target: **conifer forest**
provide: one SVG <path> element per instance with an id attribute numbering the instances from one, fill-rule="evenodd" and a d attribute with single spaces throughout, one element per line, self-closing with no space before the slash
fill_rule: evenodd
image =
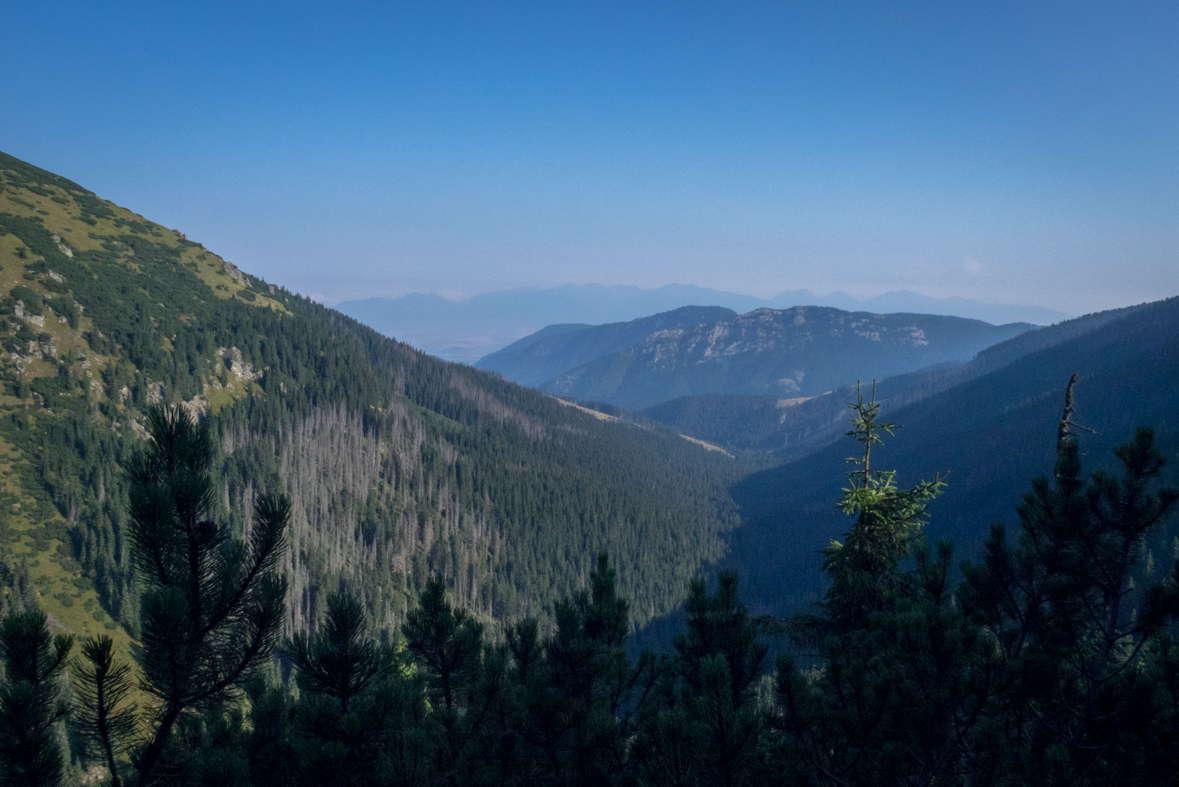
<path id="1" fill-rule="evenodd" d="M 1115 450 L 1120 472 L 1085 475 L 1070 416 L 1071 383 L 1050 475 L 1035 480 L 1018 510 L 1022 529 L 1014 539 L 996 524 L 982 554 L 956 568 L 952 544 L 922 538 L 928 503 L 945 485 L 936 478 L 905 489 L 871 463 L 872 451 L 897 425 L 881 422 L 875 401 L 853 403 L 851 435 L 858 445 L 840 507 L 853 519 L 845 538 L 824 553 L 830 586 L 816 612 L 778 620 L 752 616 L 741 600 L 736 571 L 688 583 L 684 626 L 670 653 L 627 654 L 630 609 L 608 555 L 599 556 L 585 588 L 554 602 L 552 623 L 520 618 L 493 634 L 470 609 L 456 604 L 440 576 L 429 579 L 394 637 L 380 636 L 357 598 L 346 589 L 328 595 L 316 627 L 281 640 L 287 581 L 281 570 L 293 509 L 286 495 L 258 496 L 247 536 L 235 538 L 228 524 L 206 519 L 215 506 L 211 433 L 180 408 L 153 408 L 146 419 L 151 441 L 129 464 L 129 538 L 141 595 L 139 678 L 114 654 L 110 637 L 51 636 L 43 611 L 11 612 L 0 626 L 0 653 L 7 678 L 0 696 L 0 763 L 8 784 L 61 784 L 71 750 L 104 767 L 110 784 L 377 785 L 577 784 L 1172 784 L 1179 750 L 1179 647 L 1170 630 L 1179 612 L 1179 564 L 1159 581 L 1143 569 L 1144 546 L 1179 505 L 1179 491 L 1156 483 L 1164 461 L 1147 427 Z M 789 641 L 769 664 L 769 642 Z"/>

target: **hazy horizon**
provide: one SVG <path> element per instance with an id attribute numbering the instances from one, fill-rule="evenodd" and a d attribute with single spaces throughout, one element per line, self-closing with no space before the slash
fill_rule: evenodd
<path id="1" fill-rule="evenodd" d="M 366 297 L 437 291 L 453 298 L 506 289 L 596 283 L 655 288 L 675 282 L 767 298 L 782 290 L 843 291 L 859 299 L 899 290 L 1084 313 L 1179 294 L 1179 104 L 1172 98 L 1179 71 L 1170 34 L 1179 24 L 1179 6 L 991 3 L 979 6 L 843 4 L 447 4 L 197 3 L 176 7 L 139 2 L 20 4 L 8 11 L 0 150 L 62 175 L 149 218 L 179 229 L 252 273 L 329 304 Z"/>
<path id="2" fill-rule="evenodd" d="M 738 315 L 765 308 L 822 307 L 874 314 L 917 314 L 954 316 L 999 325 L 1018 323 L 1048 326 L 1079 315 L 1034 306 L 989 303 L 958 298 L 934 299 L 909 290 L 898 290 L 861 300 L 840 291 L 822 294 L 806 290 L 789 290 L 761 297 L 720 290 L 678 285 L 649 289 L 621 285 L 567 285 L 550 289 L 524 288 L 493 291 L 462 299 L 447 299 L 438 294 L 416 293 L 398 298 L 370 297 L 336 303 L 337 309 L 381 332 L 446 360 L 474 363 L 503 348 L 549 326 L 620 324 L 672 312 L 685 307 L 720 307 Z"/>
<path id="3" fill-rule="evenodd" d="M 768 301 L 787 293 L 809 291 L 818 298 L 823 299 L 842 294 L 858 301 L 867 301 L 884 295 L 910 293 L 939 300 L 957 298 L 997 305 L 1028 306 L 1050 308 L 1037 303 L 1021 303 L 1014 301 L 991 301 L 975 298 L 967 298 L 956 293 L 933 294 L 912 288 L 883 289 L 863 291 L 858 294 L 845 289 L 829 290 L 817 290 L 805 287 L 775 289 L 759 292 L 744 291 L 739 289 L 709 287 L 673 281 L 661 285 L 648 287 L 619 283 L 590 282 L 532 285 L 497 288 L 470 292 L 459 289 L 434 290 L 430 291 L 415 290 L 388 295 L 379 295 L 364 291 L 353 297 L 338 297 L 333 300 L 312 298 L 325 305 L 334 307 L 339 304 L 370 299 L 385 299 L 394 300 L 413 295 L 436 296 L 453 303 L 462 303 L 482 296 L 515 292 L 541 292 L 568 287 L 632 287 L 647 292 L 654 292 L 669 288 L 697 288 Z M 1079 317 L 1080 312 L 1067 312 Z M 1137 305 L 1136 303 L 1118 305 Z"/>

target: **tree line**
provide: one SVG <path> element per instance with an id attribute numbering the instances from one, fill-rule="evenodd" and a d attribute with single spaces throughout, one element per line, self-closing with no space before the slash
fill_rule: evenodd
<path id="1" fill-rule="evenodd" d="M 139 670 L 115 660 L 109 638 L 88 639 L 74 656 L 71 638 L 50 636 L 45 616 L 32 609 L 10 614 L 0 625 L 0 775 L 11 785 L 60 785 L 79 761 L 105 767 L 109 784 L 578 785 L 1167 784 L 1179 778 L 1179 644 L 1172 635 L 1179 608 L 1179 563 L 1159 582 L 1144 545 L 1179 505 L 1179 490 L 1156 487 L 1164 459 L 1146 428 L 1115 450 L 1122 473 L 1082 473 L 1069 384 L 1052 477 L 1035 480 L 1019 509 L 1021 529 L 1013 539 L 996 524 L 981 559 L 955 566 L 950 543 L 925 544 L 926 506 L 944 487 L 939 477 L 906 489 L 872 463 L 872 449 L 897 427 L 880 421 L 875 399 L 853 403 L 851 435 L 860 446 L 839 505 L 855 522 L 823 555 L 830 588 L 816 611 L 782 620 L 752 617 L 740 599 L 736 573 L 723 570 L 713 585 L 694 579 L 685 601 L 686 627 L 669 654 L 626 655 L 630 603 L 619 594 L 614 567 L 602 554 L 585 587 L 556 603 L 551 627 L 527 617 L 492 635 L 477 616 L 452 603 L 444 580 L 429 579 L 394 639 L 376 630 L 363 606 L 345 589 L 328 595 L 316 630 L 278 642 L 286 585 L 280 569 L 291 509 L 284 496 L 259 495 L 244 539 L 208 518 L 215 504 L 210 433 L 177 408 L 151 411 L 149 445 L 129 462 L 129 531 L 141 601 Z M 767 637 L 790 641 L 769 669 Z"/>

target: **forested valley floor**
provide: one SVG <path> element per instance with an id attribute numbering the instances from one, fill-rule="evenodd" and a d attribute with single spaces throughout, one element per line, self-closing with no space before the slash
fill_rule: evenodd
<path id="1" fill-rule="evenodd" d="M 210 521 L 212 436 L 179 408 L 152 410 L 147 417 L 152 440 L 130 463 L 130 535 L 141 596 L 141 678 L 115 655 L 109 636 L 85 640 L 71 662 L 72 637 L 51 637 L 44 612 L 12 611 L 0 625 L 0 654 L 7 679 L 0 693 L 0 770 L 11 784 L 56 785 L 89 764 L 88 778 L 118 784 L 363 785 L 1062 784 L 1173 784 L 1179 749 L 1179 561 L 1167 572 L 1150 563 L 1146 547 L 1179 505 L 1179 490 L 1157 484 L 1165 460 L 1146 427 L 1114 451 L 1122 472 L 1083 474 L 1070 384 L 1051 477 L 1035 480 L 1019 509 L 1022 530 L 1016 538 L 996 524 L 982 554 L 956 567 L 951 543 L 927 544 L 922 531 L 941 478 L 898 488 L 892 472 L 871 467 L 872 448 L 897 425 L 882 422 L 877 402 L 856 402 L 851 433 L 860 444 L 839 505 L 852 518 L 850 530 L 824 552 L 829 589 L 815 613 L 780 619 L 752 617 L 740 599 L 737 572 L 722 571 L 714 585 L 693 579 L 684 604 L 688 623 L 669 654 L 627 658 L 628 608 L 607 555 L 600 555 L 587 587 L 554 604 L 553 626 L 525 617 L 493 637 L 471 612 L 453 604 L 441 578 L 429 580 L 394 641 L 378 635 L 354 594 L 332 593 L 314 632 L 280 639 L 287 585 L 281 561 L 291 521 L 291 501 L 283 495 L 260 496 L 246 540 L 235 540 L 228 525 Z M 792 644 L 768 666 L 767 638 Z"/>

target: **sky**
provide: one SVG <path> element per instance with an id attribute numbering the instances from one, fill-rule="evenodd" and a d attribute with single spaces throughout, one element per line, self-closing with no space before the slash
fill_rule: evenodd
<path id="1" fill-rule="evenodd" d="M 325 302 L 421 291 L 459 297 L 502 288 L 583 283 L 639 285 L 691 284 L 767 297 L 785 289 L 844 290 L 861 298 L 896 289 L 1085 312 L 1179 294 L 1179 5 L 1172 2 L 710 2 L 282 2 L 39 2 L 6 6 L 0 52 L 0 150 L 60 174 L 161 224 L 176 228 L 254 274 Z"/>

